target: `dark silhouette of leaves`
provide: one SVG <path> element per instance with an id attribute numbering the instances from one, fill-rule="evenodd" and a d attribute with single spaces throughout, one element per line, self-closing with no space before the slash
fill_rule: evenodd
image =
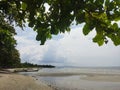
<path id="1" fill-rule="evenodd" d="M 119 41 L 120 39 L 120 29 L 117 24 L 118 23 L 115 22 L 120 20 L 120 1 L 118 0 L 1 0 L 0 3 L 0 12 L 9 23 L 12 24 L 12 22 L 15 22 L 17 26 L 24 27 L 25 22 L 26 23 L 28 23 L 29 27 L 31 27 L 38 33 L 36 37 L 36 38 L 39 42 L 40 40 L 42 45 L 44 44 L 46 40 L 52 38 L 53 33 L 55 35 L 56 35 L 60 33 L 63 33 L 70 30 L 71 23 L 75 22 L 77 25 L 83 23 L 85 23 L 83 30 L 84 35 L 86 35 L 91 31 L 94 29 L 96 30 L 97 34 L 94 38 L 93 41 L 99 45 L 103 45 L 107 40 L 108 42 L 107 38 L 110 38 L 116 46 L 119 45 L 120 45 Z M 97 32 L 102 31 L 102 34 Z M 47 7 L 48 9 L 48 10 L 46 9 Z"/>

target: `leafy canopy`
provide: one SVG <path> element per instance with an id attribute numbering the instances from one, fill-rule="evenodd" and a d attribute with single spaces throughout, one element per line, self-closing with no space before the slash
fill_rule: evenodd
<path id="1" fill-rule="evenodd" d="M 120 45 L 120 28 L 116 22 L 120 20 L 120 0 L 0 0 L 0 12 L 5 18 L 9 23 L 15 22 L 17 26 L 23 27 L 26 22 L 28 23 L 29 27 L 32 27 L 37 33 L 36 40 L 41 41 L 41 45 L 43 45 L 47 39 L 51 39 L 53 34 L 56 35 L 61 32 L 63 33 L 66 31 L 70 31 L 70 26 L 74 20 L 77 24 L 85 23 L 83 30 L 83 33 L 84 35 L 88 35 L 90 31 L 95 30 L 96 30 L 96 36 L 93 38 L 93 42 L 98 43 L 99 46 L 103 45 L 103 44 L 108 42 L 108 38 L 110 38 L 113 42 L 115 46 Z M 48 11 L 47 9 L 48 7 Z"/>
<path id="2" fill-rule="evenodd" d="M 20 65 L 20 56 L 18 50 L 14 47 L 16 47 L 16 40 L 14 38 L 15 33 L 16 35 L 15 30 L 10 24 L 5 21 L 3 15 L 0 14 L 0 68 L 17 67 Z"/>

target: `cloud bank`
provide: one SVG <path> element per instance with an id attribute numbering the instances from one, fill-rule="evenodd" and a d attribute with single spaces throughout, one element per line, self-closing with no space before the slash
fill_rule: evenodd
<path id="1" fill-rule="evenodd" d="M 84 36 L 82 32 L 82 25 L 80 25 L 78 26 L 71 27 L 72 29 L 70 33 L 60 34 L 57 36 L 53 36 L 53 38 L 45 43 L 45 45 L 41 46 L 40 47 L 40 42 L 39 42 L 35 40 L 36 32 L 35 32 L 30 28 L 26 27 L 24 31 L 20 30 L 20 28 L 16 28 L 17 30 L 18 35 L 16 36 L 15 37 L 18 43 L 17 48 L 19 51 L 21 55 L 21 58 L 22 62 L 28 62 L 40 64 L 50 64 L 62 66 L 120 66 L 120 55 L 119 57 L 120 50 L 120 46 L 114 46 L 111 41 L 106 45 L 100 47 L 96 44 L 92 42 L 92 37 L 96 36 L 94 31 L 89 34 L 88 36 Z"/>

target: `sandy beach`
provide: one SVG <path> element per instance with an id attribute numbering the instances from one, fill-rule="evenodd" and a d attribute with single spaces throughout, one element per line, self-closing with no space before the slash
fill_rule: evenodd
<path id="1" fill-rule="evenodd" d="M 54 90 L 52 88 L 45 84 L 39 81 L 39 83 L 36 79 L 35 81 L 35 78 L 28 76 L 21 75 L 15 74 L 6 74 L 0 73 L 0 90 Z"/>
<path id="2" fill-rule="evenodd" d="M 68 69 L 62 68 L 64 69 L 42 69 L 37 72 L 20 72 L 19 74 L 17 73 L 10 73 L 11 71 L 6 73 L 4 72 L 0 72 L 0 90 L 120 90 L 120 70 L 115 70 L 93 69 L 77 69 L 79 68 L 73 69 Z"/>

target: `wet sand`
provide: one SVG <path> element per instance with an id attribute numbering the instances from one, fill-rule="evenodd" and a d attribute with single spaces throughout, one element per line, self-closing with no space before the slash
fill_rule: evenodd
<path id="1" fill-rule="evenodd" d="M 60 75 L 56 74 L 50 74 L 50 77 L 47 73 L 44 77 L 43 74 L 40 79 L 41 80 L 46 81 L 46 83 L 54 87 L 54 88 L 58 88 L 55 90 L 120 90 L 120 76 L 118 75 L 112 75 L 96 74 L 78 74 L 80 75 L 76 74 L 78 75 L 73 74 L 72 76 L 72 74 L 70 75 L 63 73 L 59 74 Z"/>
<path id="2" fill-rule="evenodd" d="M 100 81 L 107 81 L 116 82 L 120 82 L 120 74 L 103 74 L 89 73 L 40 73 L 39 76 L 50 77 L 58 77 L 71 76 L 77 75 L 78 76 L 84 76 L 86 77 L 81 77 L 81 79 L 86 80 Z"/>
<path id="3" fill-rule="evenodd" d="M 103 74 L 89 73 L 42 73 L 37 75 L 40 75 L 38 76 L 47 77 L 61 77 L 74 76 L 80 76 L 80 78 L 84 80 L 95 81 L 99 81 L 112 82 L 120 82 L 120 74 Z"/>
<path id="4" fill-rule="evenodd" d="M 54 69 L 48 69 L 48 71 L 44 71 L 44 69 L 38 72 L 34 73 L 31 72 L 31 74 L 28 72 L 21 73 L 25 75 L 21 75 L 12 73 L 5 73 L 7 74 L 0 73 L 0 90 L 120 90 L 120 74 L 119 70 L 115 71 L 107 70 L 92 70 L 80 69 L 79 71 L 71 70 L 72 69 L 68 70 L 59 71 L 59 69 L 54 71 Z M 26 75 L 28 76 L 23 76 Z"/>
<path id="5" fill-rule="evenodd" d="M 82 79 L 86 80 L 99 81 L 112 82 L 120 82 L 120 75 L 116 74 L 112 75 L 114 74 L 87 74 L 87 76 L 86 77 L 82 77 Z"/>
<path id="6" fill-rule="evenodd" d="M 54 90 L 52 88 L 45 84 L 40 81 L 38 83 L 37 79 L 36 81 L 35 78 L 28 76 L 21 75 L 15 74 L 8 74 L 10 73 L 6 74 L 0 73 L 0 90 Z"/>
<path id="7" fill-rule="evenodd" d="M 61 70 L 59 69 L 57 70 L 49 70 L 49 72 L 45 70 L 41 71 L 37 74 L 36 74 L 38 78 L 38 79 L 43 81 L 47 84 L 53 86 L 54 88 L 58 88 L 55 90 L 120 90 L 120 71 L 118 70 L 103 70 L 99 69 L 101 70 L 91 69 L 81 69 L 76 71 L 71 69 L 69 70 L 63 70 L 65 69 Z"/>

